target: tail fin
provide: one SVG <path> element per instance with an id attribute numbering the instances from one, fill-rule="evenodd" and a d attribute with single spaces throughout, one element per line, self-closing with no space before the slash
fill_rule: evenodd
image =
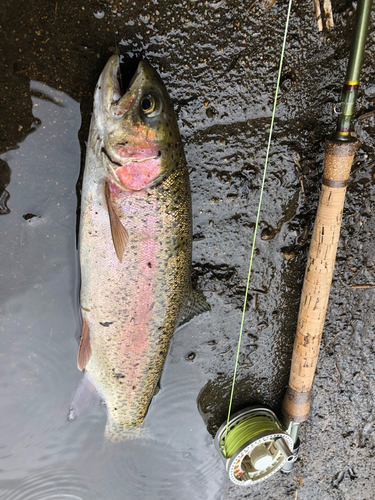
<path id="1" fill-rule="evenodd" d="M 152 439 L 153 437 L 149 429 L 145 425 L 144 423 L 138 426 L 134 426 L 124 425 L 118 422 L 112 422 L 108 416 L 108 418 L 105 430 L 105 441 L 115 444 L 123 442 L 128 440 L 143 439 Z"/>

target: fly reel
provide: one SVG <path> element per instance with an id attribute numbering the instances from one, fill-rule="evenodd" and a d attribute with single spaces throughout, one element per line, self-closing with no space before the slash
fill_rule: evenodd
<path id="1" fill-rule="evenodd" d="M 294 441 L 290 434 L 283 429 L 281 423 L 273 412 L 267 408 L 261 407 L 250 407 L 235 414 L 230 418 L 229 423 L 225 422 L 217 431 L 214 442 L 216 448 L 224 462 L 231 481 L 238 485 L 251 485 L 263 481 L 281 469 L 288 473 L 292 468 L 297 456 L 298 449 L 294 447 Z"/>

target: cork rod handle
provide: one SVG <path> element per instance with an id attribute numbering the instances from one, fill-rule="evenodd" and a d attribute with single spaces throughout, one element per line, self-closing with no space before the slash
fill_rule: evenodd
<path id="1" fill-rule="evenodd" d="M 308 418 L 310 407 L 310 395 L 317 363 L 333 274 L 339 237 L 347 183 L 358 141 L 339 142 L 329 138 L 326 142 L 325 151 L 325 162 L 322 187 L 307 263 L 301 299 L 292 359 L 292 363 L 288 388 L 283 402 L 282 409 L 285 416 L 289 421 L 299 423 L 304 421 Z"/>

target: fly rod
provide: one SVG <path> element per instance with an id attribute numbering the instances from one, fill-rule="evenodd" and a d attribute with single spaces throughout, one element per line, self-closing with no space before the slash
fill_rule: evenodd
<path id="1" fill-rule="evenodd" d="M 362 64 L 371 8 L 373 0 L 359 0 L 347 71 L 343 88 L 341 108 L 335 133 L 327 138 L 325 146 L 325 157 L 322 186 L 308 257 L 301 298 L 289 382 L 282 406 L 282 415 L 280 419 L 268 408 L 257 406 L 248 408 L 228 417 L 228 421 L 221 426 L 215 435 L 215 446 L 224 462 L 231 481 L 239 485 L 251 485 L 267 479 L 279 470 L 290 473 L 297 458 L 300 443 L 298 437 L 300 425 L 309 418 L 311 391 L 317 363 L 336 257 L 346 190 L 354 155 L 358 146 L 358 140 L 351 135 L 350 128 L 358 91 L 360 71 Z"/>

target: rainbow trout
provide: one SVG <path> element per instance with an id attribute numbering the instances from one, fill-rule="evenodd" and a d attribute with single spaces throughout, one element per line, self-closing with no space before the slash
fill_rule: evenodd
<path id="1" fill-rule="evenodd" d="M 83 327 L 78 354 L 78 366 L 105 401 L 108 415 L 106 434 L 113 442 L 125 436 L 127 426 L 137 426 L 143 421 L 162 371 L 172 335 L 178 325 L 209 308 L 192 292 L 190 283 L 192 237 L 190 188 L 187 167 L 174 110 L 164 85 L 156 71 L 145 61 L 140 62 L 129 89 L 122 96 L 118 81 L 119 57 L 115 55 L 109 59 L 96 85 L 83 182 L 79 247 L 81 271 L 81 304 Z"/>

